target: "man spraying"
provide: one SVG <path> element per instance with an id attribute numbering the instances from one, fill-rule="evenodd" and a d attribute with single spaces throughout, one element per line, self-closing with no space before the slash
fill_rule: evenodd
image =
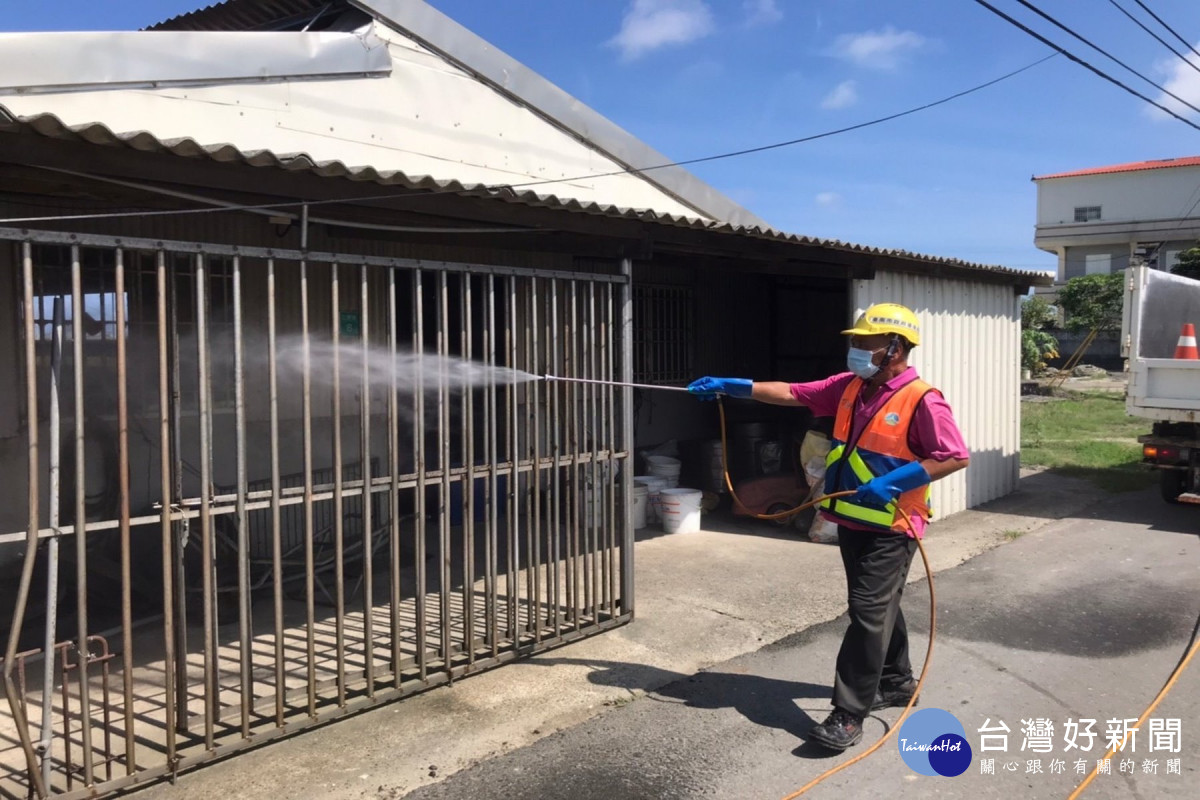
<path id="1" fill-rule="evenodd" d="M 748 379 L 703 377 L 690 384 L 687 391 L 709 400 L 719 394 L 785 406 L 807 406 L 815 416 L 834 416 L 834 432 L 826 469 L 824 494 L 856 489 L 856 494 L 821 502 L 821 514 L 838 524 L 839 544 L 847 581 L 849 623 L 837 659 L 831 714 L 810 732 L 810 739 L 829 748 L 841 751 L 861 741 L 863 720 L 870 711 L 908 704 L 915 690 L 901 598 L 916 545 L 930 520 L 929 483 L 968 466 L 969 455 L 950 409 L 939 391 L 921 380 L 907 361 L 912 348 L 920 344 L 920 325 L 912 310 L 892 302 L 870 306 L 849 331 L 848 372 L 808 383 L 755 382 Z"/>

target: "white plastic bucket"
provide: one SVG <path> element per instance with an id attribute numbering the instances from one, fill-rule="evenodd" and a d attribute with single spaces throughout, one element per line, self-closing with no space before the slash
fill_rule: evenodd
<path id="1" fill-rule="evenodd" d="M 644 484 L 635 483 L 633 490 L 633 525 L 635 530 L 645 528 L 647 524 L 647 514 L 649 502 L 649 492 L 648 487 Z"/>
<path id="2" fill-rule="evenodd" d="M 660 508 L 660 490 L 667 488 L 666 479 L 655 476 L 634 476 L 635 487 L 639 485 L 645 486 L 647 493 L 646 522 L 656 522 L 661 519 Z"/>
<path id="3" fill-rule="evenodd" d="M 672 457 L 651 455 L 646 457 L 650 475 L 663 478 L 667 481 L 666 486 L 670 488 L 677 487 L 681 468 L 681 460 Z"/>
<path id="4" fill-rule="evenodd" d="M 663 530 L 669 533 L 699 531 L 701 527 L 701 503 L 703 494 L 701 490 L 685 488 L 667 488 L 660 491 Z"/>

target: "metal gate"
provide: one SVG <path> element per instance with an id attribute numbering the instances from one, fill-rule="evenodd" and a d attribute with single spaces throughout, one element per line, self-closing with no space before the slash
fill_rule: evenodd
<path id="1" fill-rule="evenodd" d="M 632 615 L 631 402 L 627 388 L 537 380 L 544 374 L 612 381 L 631 380 L 629 263 L 616 274 L 562 272 L 2 229 L 7 248 L 12 348 L 22 453 L 5 474 L 27 476 L 27 502 L 0 545 L 25 549 L 8 571 L 16 592 L 2 669 L 8 704 L 0 719 L 0 785 L 3 796 L 91 796 L 147 780 L 626 622 Z"/>

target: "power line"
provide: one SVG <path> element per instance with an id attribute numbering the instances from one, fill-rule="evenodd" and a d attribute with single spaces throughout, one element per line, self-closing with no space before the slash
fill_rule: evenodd
<path id="1" fill-rule="evenodd" d="M 1148 27 L 1117 2 L 1117 0 L 1109 0 L 1109 2 L 1143 30 L 1174 54 L 1187 65 L 1198 72 L 1200 72 L 1200 67 L 1190 59 L 1176 49 Z"/>
<path id="2" fill-rule="evenodd" d="M 595 179 L 629 174 L 636 175 L 671 167 L 692 165 L 793 146 L 877 125 L 941 105 L 989 87 L 1013 77 L 1054 58 L 1058 54 L 1051 54 L 1001 76 L 934 101 L 899 112 L 841 128 L 781 142 L 707 156 L 661 164 L 565 178 L 541 180 L 514 184 L 499 184 L 483 187 L 488 192 L 522 189 L 543 185 Z M 443 189 L 418 194 L 393 192 L 385 194 L 320 200 L 248 205 L 226 205 L 210 208 L 123 212 L 0 219 L 0 224 L 122 218 L 128 217 L 165 216 L 235 211 L 255 211 L 403 198 L 409 199 L 448 194 L 459 194 L 463 190 Z"/>
<path id="3" fill-rule="evenodd" d="M 1200 51 L 1198 51 L 1186 40 L 1181 36 L 1170 26 L 1158 16 L 1141 0 L 1135 0 L 1136 3 L 1163 27 L 1182 43 L 1198 57 L 1200 57 Z"/>
<path id="4" fill-rule="evenodd" d="M 807 142 L 871 126 L 896 119 L 949 102 L 993 85 L 1032 68 L 1054 57 L 1053 54 L 987 82 L 929 103 L 890 115 L 839 129 L 788 141 L 713 156 L 697 158 L 634 171 L 644 171 L 670 166 L 683 166 L 736 156 L 761 152 Z"/>
<path id="5" fill-rule="evenodd" d="M 1200 132 L 1200 127 L 1194 123 L 1128 86 L 1042 36 L 1028 27 L 993 6 L 985 0 L 974 0 L 977 4 L 981 5 L 1019 29 L 1065 56 L 1070 60 L 1084 67 L 1098 76 L 1140 99 L 1152 105 Z"/>
<path id="6" fill-rule="evenodd" d="M 1196 112 L 1200 114 L 1200 109 L 1152 80 L 1081 35 L 1032 4 L 1026 0 L 1016 0 L 1020 4 L 1057 27 L 1103 55 L 1152 86 Z"/>

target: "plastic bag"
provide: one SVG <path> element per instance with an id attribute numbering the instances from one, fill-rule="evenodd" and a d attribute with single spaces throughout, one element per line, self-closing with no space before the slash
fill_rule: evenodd
<path id="1" fill-rule="evenodd" d="M 801 445 L 800 454 L 801 461 L 810 489 L 808 500 L 814 500 L 824 492 L 825 461 L 831 446 L 830 439 L 822 433 L 811 430 L 806 433 Z M 838 543 L 837 524 L 827 519 L 818 511 L 813 517 L 807 531 L 810 540 L 819 543 Z"/>
<path id="2" fill-rule="evenodd" d="M 809 529 L 808 534 L 810 540 L 814 542 L 821 543 L 836 544 L 838 541 L 838 527 L 836 523 L 825 518 L 822 514 L 818 513 L 815 517 Z"/>
<path id="3" fill-rule="evenodd" d="M 825 461 L 831 446 L 830 439 L 825 435 L 819 432 L 811 430 L 805 433 L 800 450 L 800 459 L 809 487 L 819 486 L 823 480 L 825 472 Z"/>

